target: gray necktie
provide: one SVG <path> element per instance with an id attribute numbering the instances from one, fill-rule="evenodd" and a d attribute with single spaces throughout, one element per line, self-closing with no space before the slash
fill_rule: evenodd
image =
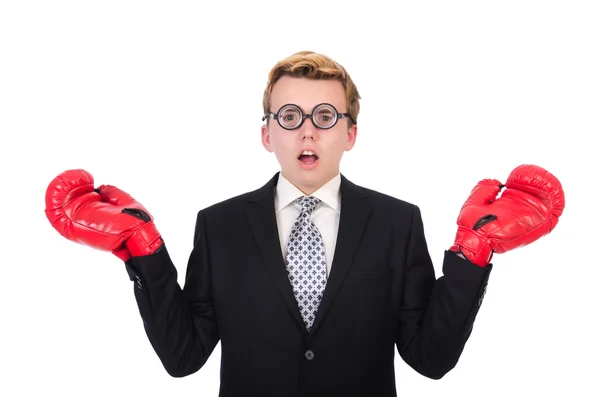
<path id="1" fill-rule="evenodd" d="M 286 259 L 288 276 L 301 313 L 307 328 L 310 331 L 327 282 L 326 275 L 326 259 L 323 240 L 319 231 L 310 219 L 310 215 L 320 202 L 319 198 L 302 196 L 294 201 L 301 205 L 302 209 L 292 228 L 288 242 Z"/>

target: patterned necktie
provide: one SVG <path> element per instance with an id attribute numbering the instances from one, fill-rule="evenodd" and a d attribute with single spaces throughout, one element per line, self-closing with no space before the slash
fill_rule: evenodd
<path id="1" fill-rule="evenodd" d="M 294 201 L 301 205 L 302 209 L 292 228 L 287 248 L 287 266 L 288 276 L 301 313 L 307 328 L 310 331 L 327 282 L 326 273 L 326 259 L 323 240 L 319 231 L 310 218 L 312 212 L 320 202 L 319 198 L 302 196 Z"/>

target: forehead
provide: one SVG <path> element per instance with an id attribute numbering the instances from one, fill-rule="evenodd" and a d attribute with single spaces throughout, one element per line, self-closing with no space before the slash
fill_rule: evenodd
<path id="1" fill-rule="evenodd" d="M 324 103 L 329 103 L 336 107 L 339 112 L 346 112 L 346 104 L 344 87 L 340 81 L 336 80 L 315 80 L 313 79 L 282 76 L 275 84 L 271 93 L 271 111 L 276 111 L 285 104 L 296 104 L 305 112 L 310 112 L 317 104 Z"/>

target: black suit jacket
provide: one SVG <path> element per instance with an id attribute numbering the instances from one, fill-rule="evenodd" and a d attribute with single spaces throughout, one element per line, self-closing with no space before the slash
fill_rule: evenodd
<path id="1" fill-rule="evenodd" d="M 279 176 L 277 172 L 270 181 L 259 189 L 210 206 L 198 212 L 193 249 L 189 259 L 183 290 L 177 283 L 177 273 L 165 246 L 152 255 L 133 258 L 126 263 L 147 336 L 170 376 L 181 377 L 194 373 L 203 366 L 220 340 L 222 349 L 220 397 L 396 396 L 394 362 L 396 348 L 405 362 L 425 377 L 439 379 L 455 366 L 469 336 L 483 297 L 492 265 L 481 268 L 449 252 L 444 252 L 443 275 L 436 280 L 425 237 L 419 208 L 413 204 L 358 186 L 341 175 L 341 212 L 338 236 L 331 272 L 311 332 L 306 330 L 288 278 L 278 236 L 274 203 L 274 190 Z"/>

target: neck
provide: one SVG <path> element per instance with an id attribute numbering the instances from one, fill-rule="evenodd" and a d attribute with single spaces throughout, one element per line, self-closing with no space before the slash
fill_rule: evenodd
<path id="1" fill-rule="evenodd" d="M 289 177 L 285 172 L 281 171 L 281 174 L 287 179 L 303 193 L 308 196 L 312 195 L 316 191 L 334 178 L 339 172 L 337 170 L 330 175 L 313 184 L 307 185 L 300 183 L 294 179 Z"/>

